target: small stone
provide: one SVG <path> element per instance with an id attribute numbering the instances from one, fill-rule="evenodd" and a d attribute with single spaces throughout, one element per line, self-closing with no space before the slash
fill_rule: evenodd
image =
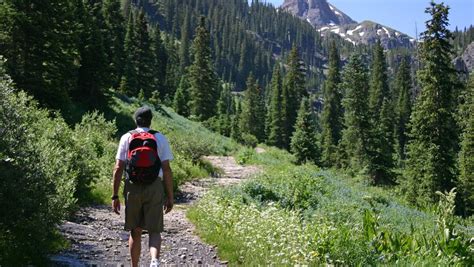
<path id="1" fill-rule="evenodd" d="M 186 254 L 185 256 L 184 254 L 179 257 L 183 260 L 187 259 L 186 258 Z"/>
<path id="2" fill-rule="evenodd" d="M 215 255 L 211 258 L 213 259 L 217 259 L 217 255 Z"/>
<path id="3" fill-rule="evenodd" d="M 222 261 L 219 263 L 224 264 L 228 264 L 228 261 Z"/>
<path id="4" fill-rule="evenodd" d="M 202 260 L 201 259 L 197 259 L 196 263 L 198 264 L 202 264 Z"/>

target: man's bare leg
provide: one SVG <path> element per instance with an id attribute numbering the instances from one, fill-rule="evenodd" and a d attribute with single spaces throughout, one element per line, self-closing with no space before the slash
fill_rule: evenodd
<path id="1" fill-rule="evenodd" d="M 140 228 L 136 228 L 131 231 L 129 239 L 129 249 L 131 257 L 132 267 L 138 267 L 139 260 L 141 251 L 141 239 L 142 229 Z"/>
<path id="2" fill-rule="evenodd" d="M 149 236 L 149 243 L 150 253 L 151 259 L 158 259 L 160 255 L 161 241 L 161 234 L 159 233 L 150 233 Z"/>

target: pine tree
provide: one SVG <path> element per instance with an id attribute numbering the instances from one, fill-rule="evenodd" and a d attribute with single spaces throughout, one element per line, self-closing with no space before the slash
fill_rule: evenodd
<path id="1" fill-rule="evenodd" d="M 281 71 L 278 64 L 276 64 L 273 72 L 271 84 L 272 89 L 271 90 L 272 93 L 270 103 L 268 121 L 269 127 L 268 140 L 268 144 L 276 146 L 280 148 L 285 148 L 285 123 L 284 118 L 282 112 L 282 84 Z"/>
<path id="2" fill-rule="evenodd" d="M 451 34 L 447 28 L 449 7 L 431 2 L 431 6 L 425 11 L 433 17 L 426 24 L 427 30 L 422 34 L 423 40 L 421 51 L 421 58 L 422 68 L 419 72 L 419 83 L 422 88 L 414 107 L 410 122 L 411 127 L 410 140 L 407 149 L 406 171 L 405 172 L 407 196 L 410 201 L 420 204 L 437 201 L 436 191 L 448 191 L 454 186 L 455 170 L 455 158 L 457 142 L 457 132 L 453 112 L 455 108 L 454 93 L 454 72 L 451 62 L 451 54 L 452 48 L 450 42 Z"/>
<path id="3" fill-rule="evenodd" d="M 43 106 L 64 110 L 68 108 L 70 103 L 70 93 L 77 85 L 77 48 L 76 44 L 78 24 L 74 13 L 76 0 L 52 1 L 22 1 L 4 0 L 0 5 L 6 9 L 6 18 L 2 14 L 0 30 L 0 53 L 6 57 L 8 71 L 19 89 L 24 90 L 35 97 Z M 7 21 L 5 26 L 3 21 Z"/>
<path id="4" fill-rule="evenodd" d="M 123 16 L 119 0 L 104 0 L 103 7 L 103 11 L 106 29 L 106 38 L 108 45 L 105 46 L 108 63 L 108 70 L 111 81 L 113 87 L 118 88 L 123 72 L 124 54 L 125 24 L 125 20 Z"/>
<path id="5" fill-rule="evenodd" d="M 397 92 L 399 92 L 397 104 L 396 109 L 397 122 L 396 128 L 397 146 L 398 150 L 397 153 L 399 159 L 403 161 L 405 159 L 406 155 L 405 147 L 408 141 L 408 123 L 410 119 L 411 111 L 411 90 L 412 84 L 409 65 L 406 59 L 407 58 L 403 58 L 399 67 L 396 77 L 396 84 Z"/>
<path id="6" fill-rule="evenodd" d="M 151 96 L 151 92 L 160 88 L 154 88 L 154 69 L 153 67 L 154 63 L 154 59 L 151 48 L 151 42 L 148 27 L 148 23 L 143 10 L 139 11 L 135 26 L 136 28 L 135 35 L 136 40 L 137 38 L 137 46 L 135 51 L 138 60 L 136 65 L 137 67 L 136 71 L 137 79 L 137 90 L 143 90 L 147 99 Z"/>
<path id="7" fill-rule="evenodd" d="M 254 78 L 251 73 L 247 80 L 247 87 L 245 92 L 240 123 L 241 132 L 244 133 L 250 134 L 256 137 L 259 142 L 264 140 L 265 113 L 264 104 L 264 96 L 263 91 Z"/>
<path id="8" fill-rule="evenodd" d="M 179 59 L 177 53 L 178 48 L 175 43 L 175 41 L 170 35 L 165 35 L 164 42 L 165 49 L 166 53 L 165 60 L 166 58 L 165 69 L 165 85 L 163 89 L 162 95 L 167 101 L 168 97 L 174 96 L 176 90 L 179 85 L 181 75 L 183 74 L 179 72 Z"/>
<path id="9" fill-rule="evenodd" d="M 299 56 L 298 48 L 294 45 L 288 57 L 288 69 L 284 81 L 284 87 L 286 88 L 288 95 L 287 104 L 288 104 L 286 112 L 288 113 L 287 122 L 286 122 L 289 130 L 287 138 L 288 138 L 288 141 L 294 130 L 294 123 L 295 123 L 299 106 L 303 97 L 307 96 L 307 92 L 305 88 L 305 68 Z"/>
<path id="10" fill-rule="evenodd" d="M 188 79 L 186 75 L 182 75 L 180 83 L 174 97 L 173 105 L 175 112 L 187 118 L 190 114 L 189 105 L 189 93 L 190 87 Z"/>
<path id="11" fill-rule="evenodd" d="M 340 78 L 340 61 L 335 42 L 333 41 L 330 48 L 329 61 L 329 73 L 325 85 L 324 100 L 325 98 L 322 116 L 322 132 L 321 139 L 322 163 L 327 167 L 335 166 L 337 159 L 337 147 L 340 140 L 343 126 L 343 115 L 344 113 L 342 105 L 342 94 L 340 88 L 341 79 Z"/>
<path id="12" fill-rule="evenodd" d="M 190 37 L 191 33 L 190 18 L 189 12 L 186 12 L 184 22 L 181 28 L 181 35 L 179 52 L 180 64 L 180 72 L 183 73 L 190 62 L 189 56 L 190 52 Z"/>
<path id="13" fill-rule="evenodd" d="M 138 87 L 138 79 L 136 70 L 137 66 L 138 57 L 136 53 L 138 45 L 135 30 L 135 14 L 131 11 L 128 17 L 127 29 L 124 44 L 125 59 L 124 66 L 124 70 L 123 75 L 121 79 L 120 90 L 124 93 L 131 95 L 135 95 L 139 92 L 135 91 Z"/>
<path id="14" fill-rule="evenodd" d="M 370 182 L 375 185 L 388 184 L 393 184 L 393 171 L 394 163 L 393 159 L 394 151 L 394 133 L 395 117 L 393 112 L 394 108 L 390 99 L 384 97 L 383 100 L 379 118 L 378 124 L 374 124 L 372 120 L 369 131 L 369 138 L 367 143 L 368 155 L 368 161 L 367 170 L 370 177 Z"/>
<path id="15" fill-rule="evenodd" d="M 282 147 L 286 149 L 290 149 L 290 139 L 292 135 L 292 125 L 290 125 L 290 121 L 289 117 L 290 111 L 290 97 L 289 88 L 286 86 L 282 86 L 281 101 L 281 114 L 283 127 L 281 133 L 282 131 Z"/>
<path id="16" fill-rule="evenodd" d="M 230 84 L 223 84 L 221 92 L 220 97 L 217 104 L 218 116 L 218 129 L 221 134 L 226 136 L 230 136 L 231 132 L 231 127 L 232 105 L 232 101 L 233 101 L 231 92 L 231 88 Z"/>
<path id="17" fill-rule="evenodd" d="M 159 92 L 162 99 L 166 98 L 165 82 L 166 82 L 167 57 L 165 49 L 163 42 L 161 38 L 161 32 L 158 24 L 151 30 L 151 47 L 153 58 L 153 88 Z"/>
<path id="18" fill-rule="evenodd" d="M 379 122 L 380 112 L 385 98 L 390 98 L 390 93 L 388 83 L 387 67 L 386 62 L 385 55 L 379 39 L 377 41 L 373 49 L 373 59 L 371 69 L 370 85 L 369 94 L 369 106 L 371 114 L 376 126 Z"/>
<path id="19" fill-rule="evenodd" d="M 344 118 L 344 124 L 345 128 L 342 133 L 342 137 L 339 149 L 340 164 L 344 167 L 350 167 L 358 172 L 368 166 L 368 149 L 367 145 L 369 137 L 370 129 L 369 113 L 367 100 L 368 98 L 368 77 L 366 67 L 360 55 L 352 55 L 343 72 L 343 82 L 342 86 L 345 90 L 345 95 L 342 102 L 345 109 Z"/>
<path id="20" fill-rule="evenodd" d="M 461 112 L 463 131 L 461 138 L 461 149 L 459 157 L 459 169 L 460 167 L 459 186 L 458 184 L 462 205 L 463 215 L 467 217 L 474 214 L 474 74 L 471 74 L 470 81 L 466 93 L 464 94 L 465 102 L 462 107 Z"/>
<path id="21" fill-rule="evenodd" d="M 311 162 L 316 164 L 319 162 L 320 156 L 319 149 L 317 145 L 316 132 L 316 128 L 315 115 L 312 109 L 311 102 L 308 98 L 304 98 L 301 103 L 298 113 L 297 120 L 295 126 L 295 131 L 291 139 L 291 152 L 295 155 L 297 163 L 300 164 L 307 162 Z"/>
<path id="22" fill-rule="evenodd" d="M 242 137 L 241 134 L 240 125 L 241 109 L 241 105 L 239 100 L 234 98 L 232 103 L 235 105 L 235 113 L 232 117 L 231 132 L 231 138 L 239 142 L 240 142 Z"/>
<path id="23" fill-rule="evenodd" d="M 370 135 L 367 143 L 368 155 L 368 173 L 373 184 L 383 184 L 392 183 L 392 169 L 394 165 L 393 159 L 394 149 L 394 121 L 392 97 L 388 84 L 387 66 L 384 52 L 379 39 L 373 49 L 373 60 L 371 70 L 371 75 L 369 95 L 370 124 Z"/>
<path id="24" fill-rule="evenodd" d="M 208 119 L 215 115 L 218 95 L 217 81 L 212 64 L 211 58 L 210 41 L 209 33 L 205 26 L 205 18 L 201 17 L 200 23 L 196 29 L 196 36 L 193 42 L 193 48 L 194 60 L 189 69 L 189 77 L 191 88 L 191 99 L 190 103 L 191 113 L 198 120 L 203 121 Z"/>
<path id="25" fill-rule="evenodd" d="M 107 68 L 107 62 L 105 50 L 101 31 L 102 15 L 100 3 L 93 1 L 89 1 L 84 4 L 78 0 L 76 8 L 76 15 L 81 24 L 78 47 L 80 59 L 80 66 L 78 72 L 78 83 L 77 87 L 72 93 L 73 98 L 86 104 L 92 108 L 97 108 L 105 102 L 104 90 Z"/>

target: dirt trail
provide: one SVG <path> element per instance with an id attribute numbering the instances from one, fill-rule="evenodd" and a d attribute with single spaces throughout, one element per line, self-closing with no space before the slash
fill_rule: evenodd
<path id="1" fill-rule="evenodd" d="M 173 211 L 165 216 L 165 230 L 162 234 L 163 241 L 162 246 L 161 261 L 162 265 L 169 266 L 192 265 L 211 265 L 218 266 L 227 264 L 218 258 L 216 248 L 203 243 L 194 233 L 194 227 L 187 219 L 185 215 L 186 211 L 192 203 L 200 198 L 213 186 L 225 186 L 238 183 L 247 177 L 259 171 L 257 167 L 249 166 L 239 166 L 232 157 L 209 156 L 205 158 L 215 166 L 223 170 L 223 174 L 216 177 L 203 179 L 189 182 L 181 186 Z M 130 266 L 128 251 L 128 232 L 123 230 L 123 211 L 120 216 L 114 214 L 108 206 L 94 206 L 80 209 L 71 221 L 67 221 L 59 228 L 71 243 L 71 247 L 66 251 L 51 257 L 54 266 Z M 149 266 L 148 243 L 148 235 L 144 234 L 142 238 L 142 254 L 140 262 L 141 266 Z"/>

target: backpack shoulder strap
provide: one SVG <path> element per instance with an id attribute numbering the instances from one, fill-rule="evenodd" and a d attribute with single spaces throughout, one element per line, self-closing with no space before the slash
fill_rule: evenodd
<path id="1" fill-rule="evenodd" d="M 158 131 L 154 130 L 149 129 L 151 130 L 147 131 L 151 134 L 155 135 L 156 133 L 160 133 Z"/>
<path id="2" fill-rule="evenodd" d="M 134 134 L 138 133 L 138 131 L 136 130 L 131 130 L 127 133 Z"/>

